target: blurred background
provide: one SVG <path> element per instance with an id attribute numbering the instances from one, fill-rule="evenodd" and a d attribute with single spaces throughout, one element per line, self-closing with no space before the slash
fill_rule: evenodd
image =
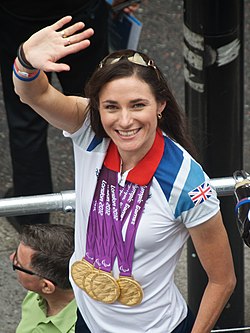
<path id="1" fill-rule="evenodd" d="M 185 110 L 184 100 L 183 51 L 183 1 L 179 0 L 145 0 L 136 15 L 143 24 L 141 36 L 138 49 L 150 55 L 164 72 L 177 99 Z M 18 241 L 18 234 L 8 222 L 5 217 L 0 217 L 0 313 L 0 333 L 14 333 L 20 318 L 21 303 L 26 291 L 18 283 L 9 261 L 9 255 L 15 248 Z M 74 189 L 74 168 L 71 141 L 63 137 L 62 132 L 50 127 L 49 132 L 49 142 L 54 188 L 55 193 L 62 191 Z M 244 169 L 250 173 L 250 155 L 249 151 L 250 145 L 250 94 L 249 90 L 250 82 L 250 0 L 244 0 L 244 8 L 245 22 L 244 29 L 245 33 L 244 48 L 245 57 L 244 72 L 244 145 L 238 149 L 243 149 L 244 163 Z M 1 82 L 0 85 L 0 198 L 3 197 L 8 188 L 12 186 L 12 178 L 10 162 L 8 135 L 5 112 L 2 95 Z M 249 260 L 250 254 L 250 248 L 245 248 L 244 260 L 245 272 L 245 299 L 241 300 L 245 303 L 245 326 L 250 326 L 250 281 L 249 276 L 250 264 Z M 177 284 L 187 298 L 187 277 L 186 252 L 184 252 L 176 275 Z M 53 223 L 74 224 L 74 213 L 65 214 L 60 212 L 53 212 L 50 217 Z M 223 175 L 228 178 L 233 175 Z M 235 237 L 239 237 L 238 233 Z"/>

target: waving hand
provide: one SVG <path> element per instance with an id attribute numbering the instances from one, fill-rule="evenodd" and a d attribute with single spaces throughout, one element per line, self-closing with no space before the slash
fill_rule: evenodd
<path id="1" fill-rule="evenodd" d="M 83 22 L 76 23 L 68 27 L 63 30 L 63 26 L 71 21 L 72 17 L 70 16 L 66 16 L 59 20 L 55 23 L 39 31 L 31 36 L 23 45 L 24 54 L 28 62 L 35 68 L 50 72 L 70 71 L 70 68 L 67 64 L 58 62 L 62 58 L 70 54 L 75 53 L 86 48 L 90 45 L 89 39 L 94 33 L 93 29 L 90 28 L 86 30 L 81 31 L 85 26 Z"/>

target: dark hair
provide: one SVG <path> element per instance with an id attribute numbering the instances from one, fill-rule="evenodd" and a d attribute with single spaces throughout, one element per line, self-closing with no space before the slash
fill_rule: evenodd
<path id="1" fill-rule="evenodd" d="M 162 113 L 162 119 L 158 120 L 158 126 L 170 137 L 181 145 L 194 156 L 196 152 L 189 133 L 188 123 L 184 113 L 180 108 L 170 89 L 164 76 L 160 70 L 148 56 L 140 52 L 131 50 L 121 50 L 111 54 L 103 60 L 88 82 L 85 89 L 85 94 L 89 101 L 88 111 L 90 114 L 91 125 L 95 133 L 99 137 L 108 137 L 102 125 L 99 112 L 99 93 L 105 84 L 114 80 L 125 77 L 137 76 L 141 80 L 145 82 L 150 86 L 151 90 L 155 97 L 157 102 L 166 102 L 166 106 Z M 128 58 L 134 55 L 136 53 L 145 61 L 145 65 L 141 65 Z"/>
<path id="2" fill-rule="evenodd" d="M 71 287 L 69 280 L 69 261 L 74 249 L 74 228 L 67 226 L 56 224 L 34 224 L 30 225 L 25 225 L 22 229 L 20 236 L 20 240 L 23 244 L 32 248 L 36 252 L 32 255 L 31 264 L 33 270 L 40 275 L 45 277 L 51 281 L 55 281 L 57 286 L 63 289 L 70 289 Z"/>

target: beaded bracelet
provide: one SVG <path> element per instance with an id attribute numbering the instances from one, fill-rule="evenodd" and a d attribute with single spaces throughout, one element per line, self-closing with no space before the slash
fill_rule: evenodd
<path id="1" fill-rule="evenodd" d="M 40 70 L 38 69 L 36 70 L 32 73 L 28 73 L 24 71 L 21 71 L 18 67 L 15 59 L 13 66 L 13 71 L 16 77 L 21 80 L 24 81 L 32 81 L 36 79 L 39 75 L 40 74 Z"/>
<path id="2" fill-rule="evenodd" d="M 27 69 L 33 70 L 35 69 L 27 60 L 24 53 L 23 48 L 23 42 L 19 47 L 17 53 L 17 57 L 22 66 L 26 68 Z"/>

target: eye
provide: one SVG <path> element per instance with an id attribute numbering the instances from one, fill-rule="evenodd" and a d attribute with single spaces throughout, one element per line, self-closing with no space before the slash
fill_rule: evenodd
<path id="1" fill-rule="evenodd" d="M 115 104 L 106 104 L 103 106 L 105 110 L 112 111 L 117 109 L 119 107 Z"/>
<path id="2" fill-rule="evenodd" d="M 133 104 L 133 108 L 136 109 L 141 109 L 145 107 L 145 104 L 140 102 L 141 103 L 137 103 Z"/>

